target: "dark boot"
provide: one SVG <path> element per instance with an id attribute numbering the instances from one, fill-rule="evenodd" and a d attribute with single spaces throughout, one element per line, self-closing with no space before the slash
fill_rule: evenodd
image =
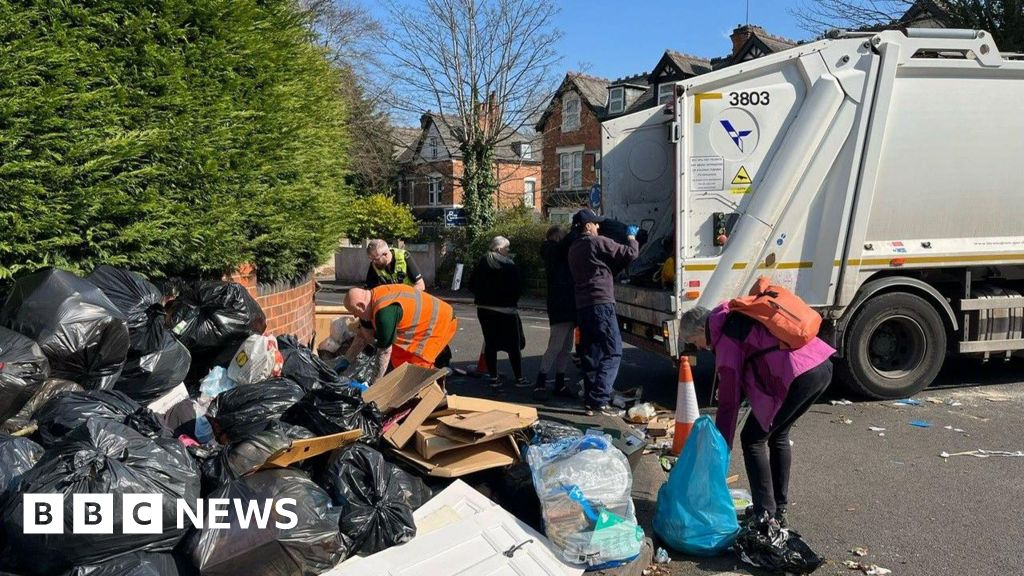
<path id="1" fill-rule="evenodd" d="M 554 394 L 560 397 L 576 399 L 578 395 L 573 393 L 567 386 L 566 381 L 566 377 L 564 373 L 560 374 L 556 373 L 555 378 Z"/>
<path id="2" fill-rule="evenodd" d="M 540 401 L 548 400 L 549 392 L 546 386 L 547 377 L 545 373 L 539 372 L 536 377 L 536 378 L 533 390 L 533 398 Z"/>

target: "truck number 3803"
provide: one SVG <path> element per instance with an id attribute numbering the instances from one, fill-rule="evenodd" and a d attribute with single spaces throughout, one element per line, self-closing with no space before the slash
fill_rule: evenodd
<path id="1" fill-rule="evenodd" d="M 729 104 L 733 106 L 747 106 L 768 105 L 770 102 L 770 94 L 766 91 L 756 92 L 758 91 L 752 91 L 748 92 L 729 92 Z"/>

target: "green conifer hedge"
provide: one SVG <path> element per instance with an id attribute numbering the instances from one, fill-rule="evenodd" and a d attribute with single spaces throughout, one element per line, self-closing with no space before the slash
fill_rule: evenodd
<path id="1" fill-rule="evenodd" d="M 0 280 L 51 264 L 88 273 L 97 263 L 119 264 L 152 276 L 193 275 L 215 276 L 244 262 L 256 263 L 260 280 L 286 279 L 305 274 L 332 250 L 342 230 L 350 195 L 345 186 L 346 119 L 338 72 L 329 64 L 293 0 L 0 0 Z"/>

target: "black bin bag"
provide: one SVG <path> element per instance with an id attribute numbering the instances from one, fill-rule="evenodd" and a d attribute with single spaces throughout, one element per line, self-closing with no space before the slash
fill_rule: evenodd
<path id="1" fill-rule="evenodd" d="M 35 413 L 44 405 L 52 399 L 64 393 L 71 392 L 79 392 L 83 390 L 81 386 L 71 381 L 62 379 L 47 379 L 43 384 L 22 407 L 17 414 L 0 424 L 0 429 L 6 432 L 13 433 L 29 426 L 34 419 Z"/>
<path id="2" fill-rule="evenodd" d="M 204 495 L 252 471 L 266 461 L 268 457 L 278 451 L 289 447 L 293 440 L 313 437 L 312 433 L 300 427 L 273 421 L 264 423 L 264 429 L 255 431 L 223 447 L 216 453 L 204 459 L 201 465 L 203 481 L 203 491 Z"/>
<path id="3" fill-rule="evenodd" d="M 43 447 L 27 438 L 13 436 L 6 434 L 0 434 L 0 509 L 10 494 L 17 492 L 20 481 L 25 472 L 32 468 L 43 454 Z"/>
<path id="4" fill-rule="evenodd" d="M 0 424 L 16 415 L 43 385 L 49 375 L 49 363 L 36 342 L 21 334 L 0 326 Z"/>
<path id="5" fill-rule="evenodd" d="M 123 269 L 105 265 L 97 267 L 86 279 L 98 287 L 125 316 L 130 338 L 130 347 L 122 373 L 115 384 L 113 389 L 121 390 L 140 403 L 147 404 L 162 396 L 185 379 L 189 369 L 191 357 L 186 348 L 165 327 L 165 311 L 162 302 L 163 294 L 156 286 L 139 274 Z"/>
<path id="6" fill-rule="evenodd" d="M 129 338 L 124 316 L 120 311 L 95 285 L 69 272 L 55 269 L 47 269 L 18 279 L 0 311 L 0 324 L 35 340 L 49 361 L 50 376 L 74 381 L 89 389 L 110 389 L 119 377 L 129 349 Z"/>
<path id="7" fill-rule="evenodd" d="M 277 337 L 278 347 L 283 357 L 282 376 L 292 379 L 308 391 L 318 387 L 329 387 L 340 384 L 342 380 L 336 371 L 331 368 L 311 350 L 298 342 L 295 335 L 282 335 Z"/>
<path id="8" fill-rule="evenodd" d="M 430 492 L 423 482 L 385 460 L 379 452 L 368 446 L 358 443 L 333 452 L 321 484 L 327 489 L 335 504 L 343 511 L 340 521 L 341 532 L 352 540 L 354 553 L 369 555 L 410 540 L 417 534 L 412 512 L 430 498 Z"/>
<path id="9" fill-rule="evenodd" d="M 121 556 L 99 563 L 78 565 L 62 576 L 197 576 L 198 573 L 187 558 L 177 554 L 140 552 Z"/>
<path id="10" fill-rule="evenodd" d="M 177 529 L 177 500 L 182 499 L 194 507 L 200 491 L 199 471 L 193 459 L 177 440 L 149 438 L 118 422 L 91 417 L 45 452 L 36 465 L 22 476 L 19 493 L 8 500 L 3 510 L 5 549 L 0 555 L 4 562 L 14 563 L 14 571 L 34 575 L 51 575 L 80 565 L 102 562 L 126 553 L 142 551 L 171 551 L 185 535 L 188 526 Z M 24 501 L 20 494 L 63 494 L 65 528 L 63 534 L 25 534 Z M 112 515 L 112 534 L 74 534 L 71 528 L 73 496 L 77 494 L 113 494 L 113 508 L 102 511 Z M 155 494 L 161 496 L 162 506 L 152 512 L 162 517 L 163 532 L 156 534 L 124 534 L 122 497 L 127 494 Z"/>
<path id="11" fill-rule="evenodd" d="M 209 498 L 222 498 L 239 501 L 240 505 L 261 507 L 292 498 L 296 503 L 285 508 L 295 515 L 296 525 L 290 528 L 277 526 L 275 522 L 289 522 L 289 517 L 271 512 L 269 522 L 264 530 L 252 523 L 246 528 L 241 528 L 239 516 L 233 502 L 225 522 L 231 526 L 226 529 L 205 529 L 189 535 L 186 547 L 194 565 L 206 576 L 315 576 L 327 571 L 348 556 L 350 548 L 348 541 L 338 530 L 338 509 L 331 509 L 329 496 L 302 472 L 290 469 L 276 469 L 257 472 L 228 483 L 213 493 Z"/>
<path id="12" fill-rule="evenodd" d="M 733 549 L 742 561 L 749 565 L 779 574 L 808 574 L 814 572 L 825 560 L 812 550 L 799 533 L 780 526 L 776 521 L 770 520 L 766 512 L 762 512 L 761 516 L 748 519 L 742 527 L 733 545 Z"/>
<path id="13" fill-rule="evenodd" d="M 266 318 L 260 306 L 244 287 L 237 283 L 213 281 L 195 281 L 178 284 L 178 295 L 169 305 L 168 326 L 189 351 L 192 357 L 192 364 L 187 379 L 196 381 L 205 376 L 213 366 L 226 366 L 246 338 L 253 334 L 262 334 L 266 329 Z"/>
<path id="14" fill-rule="evenodd" d="M 300 401 L 304 395 L 304 390 L 300 385 L 287 378 L 272 378 L 255 384 L 239 386 L 218 395 L 208 411 L 207 415 L 216 432 L 229 442 L 238 439 L 263 428 L 267 422 L 279 420 L 287 410 Z"/>
<path id="15" fill-rule="evenodd" d="M 320 388 L 307 393 L 302 400 L 286 412 L 281 420 L 303 426 L 320 435 L 328 435 L 350 430 L 361 429 L 364 435 L 359 441 L 373 445 L 378 441 L 382 432 L 383 416 L 374 402 L 364 403 L 357 389 L 344 387 Z"/>
<path id="16" fill-rule="evenodd" d="M 141 406 L 122 392 L 109 390 L 87 390 L 79 392 L 70 392 L 58 395 L 42 406 L 33 416 L 38 426 L 36 437 L 44 447 L 49 447 L 57 443 L 64 436 L 91 418 L 98 418 L 115 421 L 128 426 L 147 437 L 170 437 L 170 432 L 164 428 L 158 417 L 150 410 Z"/>

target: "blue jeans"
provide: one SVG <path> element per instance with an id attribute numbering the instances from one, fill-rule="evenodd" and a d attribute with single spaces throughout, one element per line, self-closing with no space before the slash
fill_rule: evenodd
<path id="1" fill-rule="evenodd" d="M 622 343 L 614 304 L 599 304 L 578 310 L 578 321 L 581 333 L 582 365 L 585 394 L 585 401 L 588 407 L 598 408 L 610 403 L 622 355 Z"/>

